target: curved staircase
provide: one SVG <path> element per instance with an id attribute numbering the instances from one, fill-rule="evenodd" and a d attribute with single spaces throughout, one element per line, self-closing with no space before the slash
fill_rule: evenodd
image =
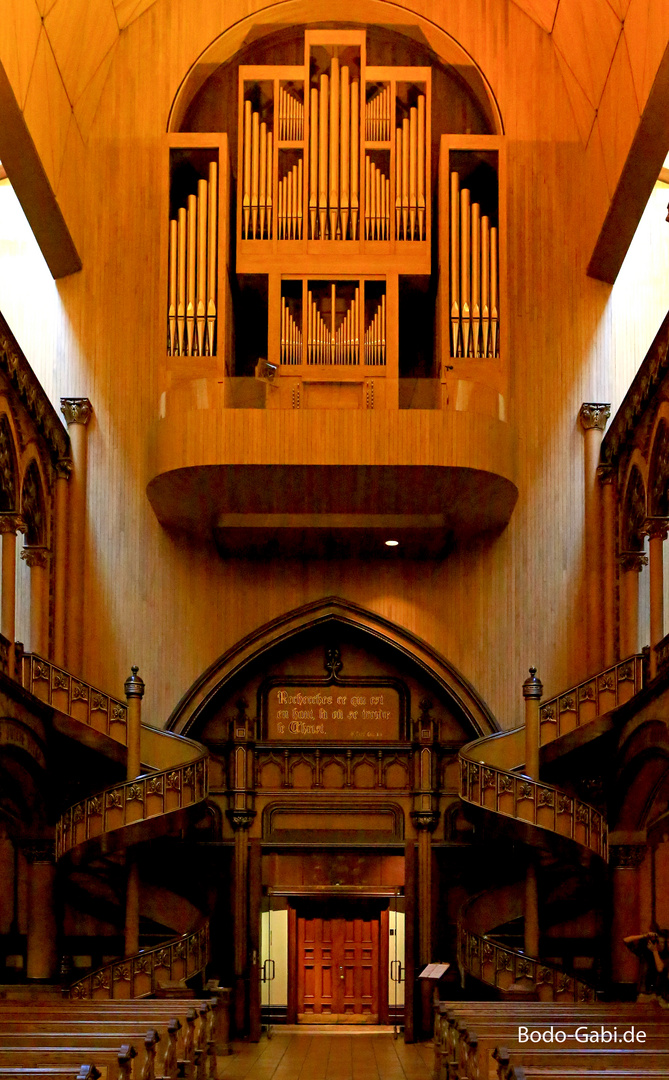
<path id="1" fill-rule="evenodd" d="M 62 814 L 56 826 L 56 860 L 67 860 L 71 867 L 99 874 L 113 865 L 110 859 L 145 841 L 176 835 L 201 808 L 208 796 L 208 750 L 189 738 L 141 724 L 141 773 L 136 779 L 119 781 L 78 800 Z M 25 688 L 54 708 L 54 728 L 124 764 L 127 747 L 127 704 L 109 696 L 38 656 L 28 653 L 22 657 L 22 681 Z M 118 958 L 72 983 L 69 992 L 72 998 L 128 998 L 146 996 L 154 992 L 158 981 L 182 980 L 203 972 L 209 959 L 209 924 L 201 918 L 189 932 L 129 956 Z"/>
<path id="2" fill-rule="evenodd" d="M 520 841 L 540 864 L 548 895 L 552 888 L 556 922 L 567 910 L 584 912 L 592 908 L 591 889 L 594 880 L 599 883 L 608 857 L 606 821 L 599 810 L 559 786 L 524 776 L 525 726 L 473 740 L 460 750 L 460 795 L 469 816 L 481 821 L 490 834 Z M 579 977 L 494 937 L 495 928 L 523 917 L 524 880 L 499 883 L 468 901 L 461 910 L 458 927 L 458 961 L 462 972 L 508 996 L 522 990 L 546 1001 L 593 1001 L 597 989 Z M 601 734 L 611 726 L 611 711 L 642 689 L 643 657 L 636 654 L 542 704 L 539 710 L 541 757 L 557 760 L 561 754 Z M 545 917 L 550 903 L 542 908 Z"/>

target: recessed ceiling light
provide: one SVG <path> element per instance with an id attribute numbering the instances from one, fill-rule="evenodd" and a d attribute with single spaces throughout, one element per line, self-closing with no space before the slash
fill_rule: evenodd
<path id="1" fill-rule="evenodd" d="M 395 547 L 399 545 L 399 541 L 394 539 L 390 539 L 385 541 L 385 545 L 389 547 Z"/>

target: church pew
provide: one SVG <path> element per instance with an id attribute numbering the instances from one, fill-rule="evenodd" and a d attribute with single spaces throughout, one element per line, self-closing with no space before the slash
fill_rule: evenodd
<path id="1" fill-rule="evenodd" d="M 522 1024 L 534 1030 L 598 1025 L 627 1028 L 633 1025 L 646 1031 L 648 1045 L 653 1040 L 660 1040 L 660 1046 L 666 1045 L 666 1018 L 659 1006 L 635 1006 L 610 1004 L 593 1006 L 545 1006 L 541 1009 L 527 1010 L 518 1003 L 487 1003 L 482 1008 L 468 1008 L 468 1003 L 451 1008 L 444 1008 L 445 1003 L 439 1004 L 435 1026 L 433 1077 L 437 1080 L 461 1080 L 465 1077 L 487 1074 L 491 1055 L 496 1046 L 518 1042 L 518 1026 Z"/>

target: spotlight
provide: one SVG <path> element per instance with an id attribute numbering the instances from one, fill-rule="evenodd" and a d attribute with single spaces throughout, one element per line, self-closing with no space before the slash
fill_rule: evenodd
<path id="1" fill-rule="evenodd" d="M 399 546 L 399 541 L 395 539 L 390 539 L 385 541 L 385 546 L 391 547 L 395 547 Z"/>

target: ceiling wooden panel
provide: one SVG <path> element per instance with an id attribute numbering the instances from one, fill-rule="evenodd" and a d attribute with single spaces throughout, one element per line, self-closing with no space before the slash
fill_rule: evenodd
<path id="1" fill-rule="evenodd" d="M 33 71 L 28 90 L 24 112 L 25 119 L 53 189 L 57 188 L 61 170 L 67 134 L 72 112 L 46 33 L 43 28 L 39 39 Z"/>
<path id="2" fill-rule="evenodd" d="M 550 33 L 552 30 L 559 0 L 514 0 L 512 1 L 531 18 L 543 29 Z"/>
<path id="3" fill-rule="evenodd" d="M 35 0 L 35 2 L 41 17 L 45 16 L 60 2 L 66 4 L 68 0 Z M 24 1 L 28 3 L 28 0 Z"/>
<path id="4" fill-rule="evenodd" d="M 557 57 L 580 137 L 584 145 L 588 143 L 596 113 L 561 53 L 556 48 L 555 53 Z"/>
<path id="5" fill-rule="evenodd" d="M 26 94 L 35 57 L 41 29 L 41 22 L 37 8 L 30 0 L 6 0 L 2 5 L 2 15 L 0 19 L 0 56 L 6 73 L 20 107 L 24 106 Z"/>
<path id="6" fill-rule="evenodd" d="M 621 35 L 598 111 L 598 120 L 604 154 L 605 165 L 609 189 L 614 191 L 639 123 L 639 113 L 627 46 L 625 38 Z"/>
<path id="7" fill-rule="evenodd" d="M 606 0 L 560 0 L 552 36 L 555 45 L 562 55 L 594 108 L 598 107 L 621 31 L 621 24 Z"/>
<path id="8" fill-rule="evenodd" d="M 608 0 L 610 6 L 621 22 L 626 18 L 627 12 L 630 4 L 630 0 Z"/>
<path id="9" fill-rule="evenodd" d="M 110 70 L 115 51 L 113 46 L 105 56 L 80 97 L 74 105 L 74 111 L 82 138 L 87 142 L 91 127 L 96 114 L 102 92 Z"/>
<path id="10" fill-rule="evenodd" d="M 118 26 L 110 0 L 60 0 L 43 21 L 71 104 L 76 103 L 105 56 L 118 40 Z"/>
<path id="11" fill-rule="evenodd" d="M 624 33 L 627 41 L 633 77 L 640 108 L 643 112 L 657 70 L 669 37 L 669 4 L 664 0 L 631 0 L 624 28 Z"/>
<path id="12" fill-rule="evenodd" d="M 113 0 L 116 16 L 120 29 L 123 29 L 136 19 L 157 1 L 155 0 Z"/>

